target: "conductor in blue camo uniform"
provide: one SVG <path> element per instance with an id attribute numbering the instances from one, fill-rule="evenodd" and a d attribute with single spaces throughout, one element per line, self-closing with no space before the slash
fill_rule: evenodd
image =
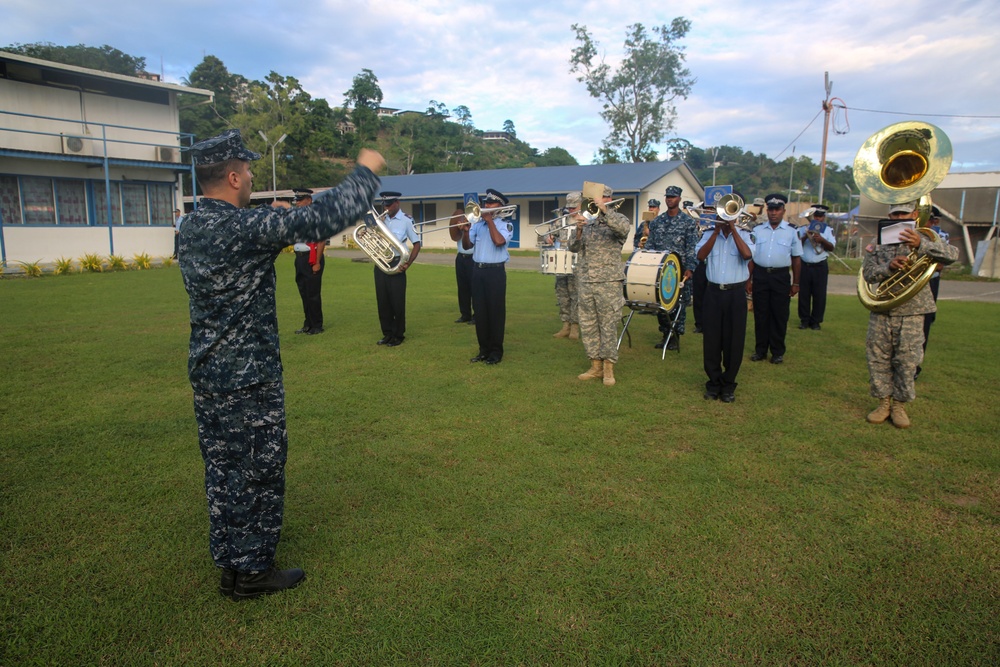
<path id="1" fill-rule="evenodd" d="M 802 245 L 796 229 L 784 220 L 786 196 L 776 192 L 765 197 L 768 222 L 754 227 L 753 266 L 751 277 L 755 339 L 755 350 L 749 360 L 758 361 L 765 360 L 770 349 L 772 364 L 783 364 L 786 347 L 785 343 L 791 298 L 798 294 L 801 265 Z"/>
<path id="2" fill-rule="evenodd" d="M 675 253 L 682 264 L 684 286 L 682 290 L 676 307 L 679 311 L 675 325 L 676 335 L 667 340 L 670 329 L 670 315 L 662 310 L 657 313 L 659 328 L 664 338 L 655 346 L 660 349 L 666 344 L 669 350 L 679 350 L 678 337 L 685 333 L 686 307 L 691 299 L 693 284 L 692 278 L 696 262 L 695 248 L 699 240 L 696 221 L 680 209 L 682 190 L 679 186 L 668 186 L 665 192 L 666 211 L 650 221 L 645 250 L 651 251 Z"/>
<path id="3" fill-rule="evenodd" d="M 237 601 L 298 586 L 305 576 L 301 569 L 278 570 L 273 564 L 282 526 L 287 441 L 282 374 L 275 303 L 275 260 L 284 248 L 295 242 L 325 240 L 363 216 L 380 184 L 376 173 L 385 163 L 377 152 L 362 150 L 354 171 L 339 186 L 316 197 L 312 206 L 297 208 L 262 207 L 246 210 L 252 190 L 250 163 L 261 156 L 244 148 L 238 129 L 196 144 L 190 149 L 202 196 L 198 208 L 187 217 L 180 233 L 180 269 L 190 301 L 191 334 L 188 369 L 203 460 L 210 529 L 209 542 L 211 557 L 222 572 L 219 592 Z"/>
<path id="4" fill-rule="evenodd" d="M 578 290 L 578 312 L 581 339 L 591 364 L 590 369 L 579 375 L 578 380 L 601 379 L 606 386 L 615 385 L 614 367 L 618 357 L 617 341 L 621 312 L 625 302 L 623 291 L 624 273 L 621 252 L 631 228 L 628 218 L 615 210 L 609 210 L 606 203 L 612 200 L 612 188 L 603 185 L 586 183 L 583 194 L 585 203 L 589 198 L 598 208 L 596 215 L 584 208 L 585 215 L 578 216 L 576 229 L 571 237 L 570 250 L 579 254 L 576 271 Z"/>
<path id="5" fill-rule="evenodd" d="M 387 274 L 376 265 L 374 269 L 374 281 L 380 326 L 383 336 L 376 344 L 394 347 L 403 343 L 406 326 L 406 306 L 407 270 L 417 257 L 421 247 L 420 238 L 415 231 L 412 218 L 401 210 L 399 199 L 402 193 L 385 191 L 380 193 L 386 215 L 385 225 L 396 239 L 405 246 L 408 241 L 413 246 L 407 261 L 400 265 L 401 257 L 396 255 L 390 263 L 390 267 L 398 267 L 398 273 Z"/>
<path id="6" fill-rule="evenodd" d="M 915 399 L 915 382 L 916 370 L 923 359 L 924 327 L 925 314 L 936 312 L 936 304 L 929 285 L 925 285 L 913 297 L 887 312 L 871 312 L 866 340 L 866 354 L 870 376 L 870 395 L 879 400 L 879 404 L 866 418 L 869 423 L 880 424 L 890 419 L 896 428 L 907 428 L 912 424 L 903 405 Z M 900 234 L 901 243 L 881 243 L 882 226 L 880 222 L 878 245 L 870 244 L 865 248 L 861 274 L 868 284 L 878 284 L 890 278 L 907 265 L 911 249 L 918 257 L 925 256 L 939 264 L 945 265 L 956 262 L 959 250 L 942 239 L 932 241 L 913 229 L 904 229 Z M 916 202 L 892 205 L 888 218 L 893 221 L 915 220 L 917 216 Z"/>
<path id="7" fill-rule="evenodd" d="M 812 218 L 809 223 L 798 228 L 798 232 L 802 248 L 800 282 L 800 289 L 798 297 L 798 313 L 800 321 L 799 329 L 820 330 L 825 314 L 829 272 L 828 259 L 829 253 L 835 248 L 835 238 L 832 226 L 826 223 L 827 206 L 817 203 L 813 208 Z"/>

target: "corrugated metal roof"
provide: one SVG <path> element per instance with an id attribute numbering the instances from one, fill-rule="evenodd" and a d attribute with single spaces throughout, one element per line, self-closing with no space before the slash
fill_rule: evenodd
<path id="1" fill-rule="evenodd" d="M 619 193 L 640 192 L 664 176 L 682 167 L 689 173 L 692 182 L 698 180 L 683 161 L 664 161 L 640 163 L 501 169 L 382 177 L 382 189 L 401 192 L 404 198 L 436 198 L 461 199 L 465 192 L 483 192 L 488 188 L 496 189 L 509 197 L 518 197 L 559 194 L 581 189 L 584 181 L 598 182 L 609 186 Z"/>
<path id="2" fill-rule="evenodd" d="M 964 173 L 949 173 L 938 186 L 938 190 L 946 189 L 987 188 L 995 188 L 1000 187 L 1000 172 L 966 172 Z"/>

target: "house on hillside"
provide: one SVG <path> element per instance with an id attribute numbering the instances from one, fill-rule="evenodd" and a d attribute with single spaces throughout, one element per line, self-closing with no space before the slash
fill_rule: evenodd
<path id="1" fill-rule="evenodd" d="M 173 250 L 173 210 L 181 207 L 181 174 L 192 174 L 192 166 L 180 149 L 191 144 L 191 136 L 179 133 L 178 94 L 185 93 L 206 104 L 213 99 L 213 92 L 148 79 L 119 75 L 0 52 L 0 257 L 3 261 L 50 262 L 62 257 L 78 258 L 85 254 L 170 256 Z"/>
<path id="2" fill-rule="evenodd" d="M 464 207 L 464 195 L 468 193 L 483 194 L 488 187 L 504 193 L 519 209 L 513 220 L 515 226 L 511 248 L 534 248 L 538 245 L 536 226 L 554 217 L 553 210 L 564 205 L 566 193 L 581 189 L 585 180 L 612 186 L 616 197 L 626 198 L 619 210 L 632 221 L 633 233 L 641 223 L 641 212 L 647 209 L 646 203 L 651 197 L 662 201 L 666 186 L 677 185 L 683 189 L 683 199 L 698 202 L 704 198 L 704 188 L 687 165 L 680 161 L 526 168 L 410 175 L 382 177 L 382 190 L 402 192 L 401 203 L 403 210 L 413 216 L 415 223 L 423 223 L 441 218 L 437 222 L 418 226 L 424 248 L 454 248 L 455 244 L 445 230 L 448 225 L 447 216 Z M 350 236 L 346 233 L 333 240 L 335 245 L 346 245 Z M 632 249 L 631 234 L 625 248 Z"/>

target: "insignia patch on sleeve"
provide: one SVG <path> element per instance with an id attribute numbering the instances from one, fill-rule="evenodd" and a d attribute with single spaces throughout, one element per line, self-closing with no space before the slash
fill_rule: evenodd
<path id="1" fill-rule="evenodd" d="M 512 223 L 508 222 L 507 224 L 507 228 L 509 232 L 513 232 L 513 227 Z"/>
<path id="2" fill-rule="evenodd" d="M 865 247 L 865 251 L 869 253 L 870 254 L 874 252 L 875 248 L 874 244 L 869 244 Z"/>

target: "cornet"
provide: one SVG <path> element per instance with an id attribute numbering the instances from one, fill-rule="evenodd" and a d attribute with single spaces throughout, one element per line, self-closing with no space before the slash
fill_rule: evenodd
<path id="1" fill-rule="evenodd" d="M 402 266 L 409 261 L 410 252 L 409 248 L 397 239 L 391 232 L 385 223 L 386 212 L 379 214 L 371 208 L 365 216 L 365 221 L 354 228 L 353 236 L 355 241 L 383 273 L 391 275 L 399 272 Z"/>

